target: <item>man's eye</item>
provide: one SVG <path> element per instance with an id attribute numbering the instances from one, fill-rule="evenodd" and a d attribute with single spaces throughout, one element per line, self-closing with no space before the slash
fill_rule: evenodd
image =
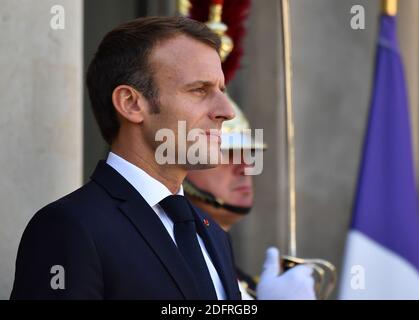
<path id="1" fill-rule="evenodd" d="M 196 88 L 192 90 L 192 92 L 203 95 L 203 94 L 207 94 L 205 93 L 207 92 L 205 88 Z"/>

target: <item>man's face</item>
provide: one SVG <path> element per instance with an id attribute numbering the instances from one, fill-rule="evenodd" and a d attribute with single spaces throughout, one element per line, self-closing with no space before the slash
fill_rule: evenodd
<path id="1" fill-rule="evenodd" d="M 245 164 L 233 164 L 231 160 L 229 164 L 224 164 L 208 170 L 190 171 L 188 174 L 187 178 L 200 189 L 207 191 L 231 205 L 243 207 L 251 207 L 253 204 L 253 191 L 252 176 L 248 175 L 244 175 L 244 169 L 248 166 Z"/>
<path id="2" fill-rule="evenodd" d="M 223 121 L 234 117 L 234 112 L 224 92 L 224 77 L 221 67 L 221 63 L 218 53 L 212 48 L 205 44 L 184 35 L 180 35 L 156 45 L 150 56 L 150 62 L 153 72 L 153 76 L 159 92 L 159 104 L 160 112 L 156 114 L 151 113 L 147 114 L 143 126 L 147 140 L 151 142 L 151 147 L 155 150 L 160 143 L 155 141 L 155 133 L 162 128 L 170 129 L 175 133 L 176 141 L 176 150 L 183 143 L 178 141 L 178 121 L 186 121 L 186 133 L 193 129 L 198 128 L 204 131 L 200 141 L 204 141 L 207 146 L 211 146 L 208 151 L 220 159 L 220 139 L 219 135 L 210 134 L 210 129 L 220 130 Z M 194 142 L 188 142 L 185 147 L 186 151 Z M 215 167 L 213 165 L 200 165 L 201 168 Z"/>

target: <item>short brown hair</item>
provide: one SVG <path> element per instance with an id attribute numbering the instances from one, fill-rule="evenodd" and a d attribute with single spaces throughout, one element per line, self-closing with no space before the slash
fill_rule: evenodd
<path id="1" fill-rule="evenodd" d="M 126 22 L 109 32 L 102 40 L 94 57 L 87 70 L 86 82 L 94 114 L 102 135 L 108 144 L 112 143 L 118 133 L 120 125 L 117 118 L 115 109 L 112 102 L 112 92 L 118 86 L 123 84 L 131 86 L 143 94 L 146 99 L 153 105 L 158 101 L 158 89 L 153 78 L 153 73 L 148 60 L 150 53 L 157 42 L 169 39 L 179 34 L 183 34 L 204 43 L 218 51 L 220 46 L 220 38 L 204 24 L 194 20 L 182 17 L 145 17 Z"/>

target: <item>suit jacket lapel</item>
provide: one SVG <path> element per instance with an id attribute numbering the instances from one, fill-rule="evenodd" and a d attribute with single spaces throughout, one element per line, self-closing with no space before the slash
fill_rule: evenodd
<path id="1" fill-rule="evenodd" d="M 101 160 L 91 178 L 106 189 L 109 194 L 115 198 L 122 200 L 119 208 L 132 223 L 148 244 L 162 263 L 174 280 L 180 290 L 186 299 L 195 299 L 199 296 L 194 284 L 194 280 L 176 246 L 172 239 L 154 211 L 134 188 L 115 170 Z"/>
<path id="2" fill-rule="evenodd" d="M 230 253 L 225 250 L 221 250 L 220 245 L 220 241 L 215 238 L 214 232 L 209 232 L 213 226 L 210 224 L 204 224 L 204 219 L 195 208 L 191 206 L 192 209 L 195 214 L 198 233 L 200 234 L 204 241 L 207 249 L 210 255 L 214 265 L 222 281 L 228 299 L 240 299 L 237 295 L 237 279 L 236 275 L 231 272 L 231 268 L 226 262 L 230 259 L 225 255 Z"/>

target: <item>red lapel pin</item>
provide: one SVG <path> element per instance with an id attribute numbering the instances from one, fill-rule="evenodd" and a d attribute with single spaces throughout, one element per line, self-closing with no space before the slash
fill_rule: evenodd
<path id="1" fill-rule="evenodd" d="M 203 222 L 207 228 L 208 226 L 209 228 L 209 221 L 206 219 L 204 219 Z"/>

